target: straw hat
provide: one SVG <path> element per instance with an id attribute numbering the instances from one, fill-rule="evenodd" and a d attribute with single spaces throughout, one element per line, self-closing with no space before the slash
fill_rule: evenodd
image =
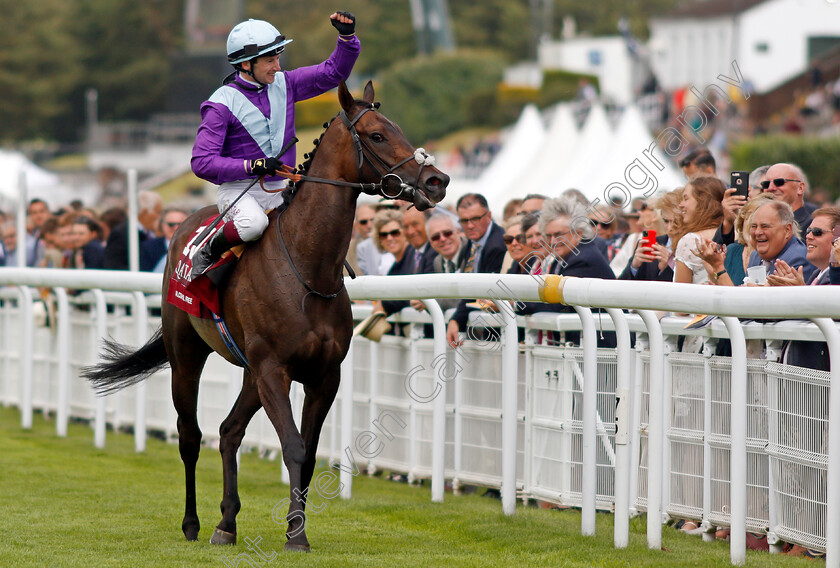
<path id="1" fill-rule="evenodd" d="M 391 329 L 391 324 L 385 318 L 388 316 L 382 312 L 374 312 L 354 328 L 353 335 L 361 335 L 372 341 L 379 342 L 383 334 L 387 332 Z"/>

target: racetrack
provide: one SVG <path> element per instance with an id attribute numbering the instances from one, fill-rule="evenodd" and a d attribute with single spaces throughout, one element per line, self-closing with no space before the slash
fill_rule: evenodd
<path id="1" fill-rule="evenodd" d="M 666 527 L 663 532 L 664 552 L 647 550 L 644 517 L 631 520 L 630 547 L 622 551 L 612 547 L 612 515 L 597 515 L 597 537 L 580 537 L 580 512 L 520 507 L 513 517 L 505 517 L 497 499 L 447 493 L 443 504 L 431 504 L 428 486 L 415 487 L 361 475 L 354 480 L 352 500 L 321 498 L 331 492 L 325 488 L 311 506 L 323 510 L 309 515 L 307 531 L 313 551 L 308 555 L 282 553 L 284 528 L 272 521 L 272 509 L 288 495 L 288 487 L 280 483 L 280 463 L 258 458 L 255 453 L 244 453 L 239 479 L 242 510 L 238 518 L 239 545 L 232 547 L 211 546 L 208 539 L 220 517 L 221 469 L 218 451 L 203 449 L 197 472 L 198 509 L 202 524 L 199 542 L 185 543 L 180 527 L 183 510 L 183 470 L 176 445 L 150 438 L 145 454 L 134 454 L 133 437 L 109 432 L 106 450 L 94 449 L 92 429 L 82 424 L 71 424 L 67 440 L 55 437 L 53 422 L 36 413 L 33 430 L 21 430 L 19 412 L 7 407 L 0 410 L 0 509 L 3 515 L 3 536 L 0 540 L 0 567 L 232 567 L 240 554 L 239 567 L 324 566 L 406 567 L 465 566 L 730 566 L 727 543 L 705 543 Z M 748 551 L 747 566 L 815 566 L 811 561 Z M 248 550 L 246 537 L 263 552 Z"/>

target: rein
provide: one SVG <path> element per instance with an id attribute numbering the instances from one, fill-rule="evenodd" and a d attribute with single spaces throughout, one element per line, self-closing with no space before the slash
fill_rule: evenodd
<path id="1" fill-rule="evenodd" d="M 414 153 L 395 165 L 390 167 L 364 143 L 356 130 L 355 125 L 365 113 L 378 109 L 380 103 L 373 103 L 362 111 L 351 121 L 343 109 L 339 115 L 350 133 L 358 156 L 357 168 L 360 176 L 366 159 L 381 180 L 377 183 L 350 182 L 322 178 L 296 173 L 294 169 L 284 164 L 276 174 L 295 183 L 306 181 L 353 188 L 372 195 L 379 194 L 389 199 L 396 199 L 405 194 L 413 199 L 424 167 L 434 165 L 435 161 L 434 157 L 427 154 L 423 148 L 417 148 Z M 277 223 L 279 242 L 295 276 L 307 291 L 301 302 L 301 311 L 305 311 L 305 299 L 312 294 L 324 299 L 335 299 L 344 288 L 344 279 L 342 274 L 339 286 L 335 292 L 327 294 L 313 289 L 298 271 L 283 238 L 278 216 Z M 414 186 L 407 185 L 394 171 L 413 159 L 420 165 Z M 260 187 L 267 193 L 276 193 L 284 189 L 271 190 L 264 187 L 263 178 L 259 178 Z M 392 186 L 397 190 L 394 194 L 387 192 Z M 375 162 L 387 171 L 384 175 Z"/>
<path id="2" fill-rule="evenodd" d="M 304 312 L 305 301 L 309 294 L 313 294 L 324 299 L 335 299 L 344 287 L 344 279 L 342 275 L 340 284 L 336 292 L 328 294 L 322 293 L 312 288 L 305 280 L 296 267 L 293 261 L 283 238 L 279 223 L 281 216 L 277 215 L 277 220 L 278 236 L 281 247 L 295 275 L 299 281 L 307 291 L 301 302 L 301 311 Z"/>
<path id="3" fill-rule="evenodd" d="M 369 111 L 376 111 L 380 103 L 374 103 L 361 111 L 351 122 L 344 110 L 340 111 L 339 115 L 351 135 L 358 158 L 357 168 L 361 177 L 361 170 L 366 160 L 380 178 L 379 183 L 349 182 L 318 177 L 297 173 L 290 166 L 283 164 L 275 174 L 296 183 L 303 181 L 308 181 L 357 189 L 366 194 L 373 195 L 379 194 L 388 199 L 400 199 L 405 195 L 411 202 L 417 193 L 417 187 L 424 167 L 435 165 L 435 158 L 427 153 L 424 148 L 416 148 L 414 153 L 393 166 L 389 167 L 361 138 L 355 128 L 356 123 Z M 401 178 L 393 172 L 413 159 L 420 165 L 413 185 L 405 184 Z M 261 187 L 266 193 L 275 193 L 283 189 L 270 190 L 264 187 L 263 178 L 259 178 Z M 377 164 L 387 172 L 383 173 Z M 425 198 L 422 193 L 418 194 Z"/>

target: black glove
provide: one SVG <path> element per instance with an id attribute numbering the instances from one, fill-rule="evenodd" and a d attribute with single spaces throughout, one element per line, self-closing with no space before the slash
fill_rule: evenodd
<path id="1" fill-rule="evenodd" d="M 349 23 L 343 23 L 336 19 L 331 19 L 331 23 L 338 31 L 340 35 L 351 35 L 355 33 L 355 17 L 352 13 L 345 11 L 339 11 L 341 12 L 336 12 L 338 15 L 346 17 L 352 21 Z"/>
<path id="2" fill-rule="evenodd" d="M 249 161 L 248 164 L 249 173 L 261 177 L 267 175 L 274 175 L 282 168 L 283 164 L 281 161 L 274 157 L 269 157 Z"/>

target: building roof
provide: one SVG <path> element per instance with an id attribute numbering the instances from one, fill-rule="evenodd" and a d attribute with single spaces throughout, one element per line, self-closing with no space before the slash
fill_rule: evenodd
<path id="1" fill-rule="evenodd" d="M 696 18 L 707 18 L 731 15 L 741 13 L 767 0 L 693 0 L 682 4 L 674 10 L 666 14 L 661 18 L 665 19 Z"/>

